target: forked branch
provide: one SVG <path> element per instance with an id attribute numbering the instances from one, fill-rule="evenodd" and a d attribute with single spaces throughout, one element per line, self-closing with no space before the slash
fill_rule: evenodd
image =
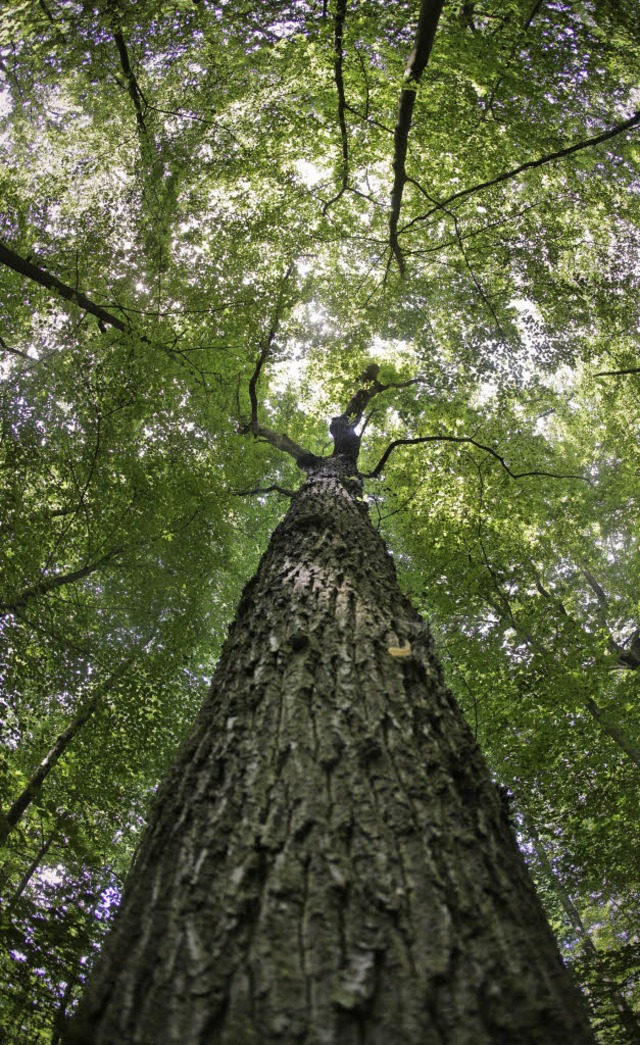
<path id="1" fill-rule="evenodd" d="M 423 383 L 424 378 L 418 377 L 400 382 L 394 382 L 382 383 L 377 380 L 377 370 L 375 375 L 366 386 L 357 390 L 348 402 L 343 413 L 342 417 L 349 420 L 351 424 L 355 425 L 359 424 L 371 400 L 385 391 L 401 389 L 413 385 Z"/>
<path id="2" fill-rule="evenodd" d="M 457 192 L 440 202 L 424 214 L 416 217 L 406 224 L 401 231 L 405 232 L 414 225 L 424 222 L 444 207 L 458 200 L 463 199 L 515 177 L 527 170 L 534 169 L 576 153 L 584 149 L 596 146 L 608 140 L 634 128 L 640 124 L 640 110 L 630 117 L 598 135 L 529 161 L 523 163 L 516 167 L 493 178 Z"/>

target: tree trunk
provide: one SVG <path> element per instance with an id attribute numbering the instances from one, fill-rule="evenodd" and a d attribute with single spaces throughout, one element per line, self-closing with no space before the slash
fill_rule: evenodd
<path id="1" fill-rule="evenodd" d="M 634 1011 L 606 970 L 605 955 L 597 949 L 573 901 L 557 875 L 547 854 L 541 838 L 534 823 L 527 819 L 525 826 L 532 839 L 536 855 L 544 871 L 547 881 L 558 899 L 566 917 L 579 939 L 583 952 L 597 973 L 602 987 L 602 994 L 607 997 L 618 1019 L 623 1040 L 633 1045 L 640 1042 L 640 1024 Z"/>
<path id="2" fill-rule="evenodd" d="M 399 590 L 391 557 L 368 520 L 353 463 L 340 456 L 315 463 L 244 593 L 206 703 L 157 799 L 112 935 L 66 1040 L 104 1045 L 258 1045 L 300 1043 L 307 1045 L 452 1045 L 593 1042 L 578 994 L 564 969 L 485 763 L 438 669 L 427 627 Z"/>

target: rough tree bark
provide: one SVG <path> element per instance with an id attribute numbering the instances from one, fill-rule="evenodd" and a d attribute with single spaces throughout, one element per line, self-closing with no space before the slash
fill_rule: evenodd
<path id="1" fill-rule="evenodd" d="M 295 1043 L 310 1045 L 450 1045 L 584 1043 L 593 1041 L 579 998 L 564 968 L 516 845 L 508 817 L 474 739 L 440 674 L 427 627 L 398 587 L 392 558 L 368 519 L 357 469 L 356 419 L 367 396 L 357 392 L 343 417 L 333 419 L 334 457 L 304 461 L 308 474 L 244 593 L 207 700 L 156 802 L 112 935 L 66 1040 L 97 1045 L 260 1045 Z M 254 379 L 251 424 L 258 424 Z"/>

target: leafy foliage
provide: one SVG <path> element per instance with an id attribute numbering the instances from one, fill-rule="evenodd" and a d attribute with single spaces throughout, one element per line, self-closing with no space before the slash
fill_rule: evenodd
<path id="1" fill-rule="evenodd" d="M 115 327 L 14 267 L 2 266 L 0 575 L 3 741 L 0 786 L 5 819 L 59 738 L 72 733 L 13 823 L 4 820 L 2 1028 L 9 1043 L 47 1041 L 76 998 L 86 967 L 110 918 L 153 791 L 197 708 L 236 602 L 284 505 L 278 495 L 238 496 L 259 487 L 295 488 L 300 474 L 291 459 L 246 435 L 256 361 L 272 334 L 260 379 L 260 417 L 314 453 L 327 452 L 327 420 L 343 409 L 367 363 L 379 362 L 381 383 L 403 385 L 373 400 L 363 439 L 363 471 L 373 472 L 392 439 L 434 440 L 397 447 L 367 487 L 371 508 L 394 552 L 404 586 L 433 625 L 450 682 L 514 808 L 514 818 L 560 939 L 588 994 L 601 1042 L 633 1041 L 611 998 L 612 983 L 631 1008 L 638 1005 L 637 777 L 639 740 L 638 409 L 638 11 L 606 1 L 445 5 L 413 106 L 398 233 L 404 276 L 389 241 L 389 208 L 399 94 L 415 35 L 419 4 L 363 0 L 335 6 L 310 0 L 95 0 L 15 0 L 0 16 L 1 238 L 12 253 L 111 313 Z M 586 949 L 563 897 L 570 896 L 596 952 Z"/>

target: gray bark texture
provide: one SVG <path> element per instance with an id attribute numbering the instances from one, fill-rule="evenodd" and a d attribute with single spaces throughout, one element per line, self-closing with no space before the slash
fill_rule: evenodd
<path id="1" fill-rule="evenodd" d="M 440 674 L 427 627 L 399 589 L 392 559 L 368 519 L 352 461 L 339 455 L 314 466 L 272 539 L 256 575 L 244 592 L 207 701 L 157 799 L 113 932 L 65 1041 L 98 1045 L 450 1045 L 586 1043 L 593 1040 L 578 994 L 564 968 L 517 847 L 505 810 L 474 739 Z"/>

